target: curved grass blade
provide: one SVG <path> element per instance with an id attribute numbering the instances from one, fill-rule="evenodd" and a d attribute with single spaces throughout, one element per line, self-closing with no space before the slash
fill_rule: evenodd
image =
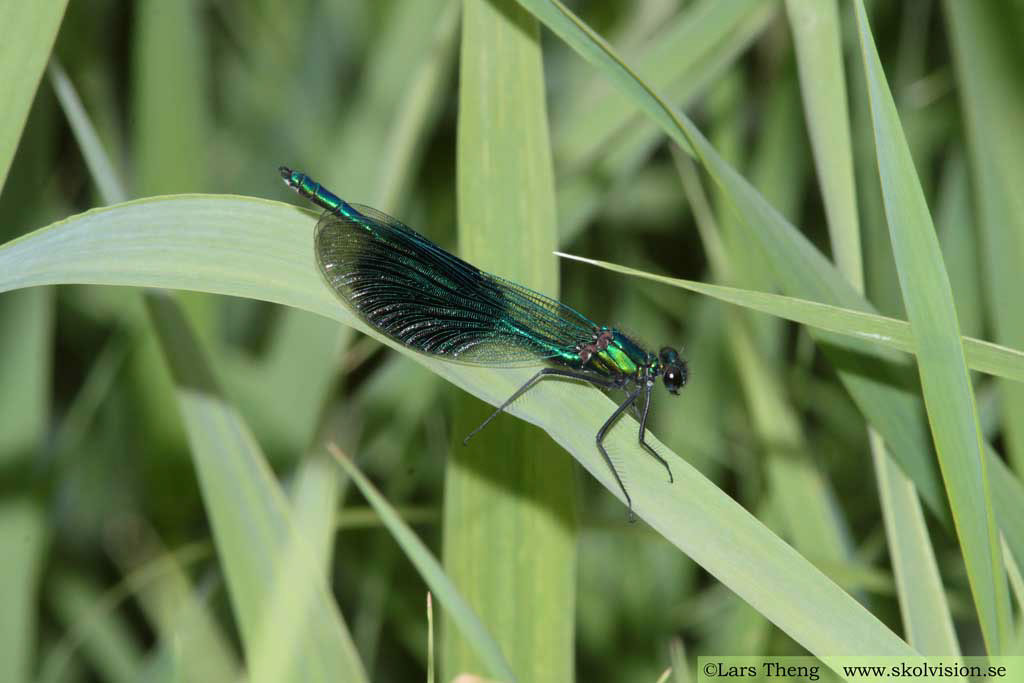
<path id="1" fill-rule="evenodd" d="M 710 296 L 716 299 L 820 329 L 844 335 L 876 345 L 914 354 L 916 350 L 909 323 L 897 319 L 847 308 L 771 293 L 731 287 L 658 275 L 620 265 L 559 252 L 555 253 L 565 258 L 590 264 L 616 272 L 646 279 Z M 1024 352 L 975 338 L 962 337 L 967 360 L 971 369 L 992 375 L 1024 382 Z"/>
<path id="2" fill-rule="evenodd" d="M 280 203 L 237 197 L 183 196 L 136 201 L 72 217 L 0 247 L 0 291 L 44 284 L 86 283 L 197 290 L 259 299 L 306 309 L 354 327 L 393 347 L 393 343 L 356 320 L 321 281 L 314 259 L 312 240 L 315 215 Z M 653 446 L 671 462 L 676 484 L 667 484 L 662 467 L 638 449 L 633 429 L 613 429 L 607 440 L 610 451 L 627 462 L 636 511 L 665 537 L 813 653 L 911 654 L 912 650 L 880 622 L 686 462 L 655 438 Z M 567 383 L 551 382 L 534 390 L 511 412 L 544 428 L 614 495 L 621 494 L 593 446 L 594 429 L 608 416 L 613 403 L 599 392 Z M 529 369 L 489 369 L 444 363 L 401 348 L 396 349 L 446 379 L 496 406 L 532 374 Z"/>
<path id="3" fill-rule="evenodd" d="M 645 112 L 655 120 L 672 139 L 684 149 L 693 154 L 689 143 L 679 130 L 679 124 L 671 107 L 656 93 L 622 60 L 617 57 L 615 52 L 605 40 L 566 8 L 557 0 L 516 0 L 525 8 L 588 61 L 598 66 Z"/>
<path id="4" fill-rule="evenodd" d="M 748 239 L 761 246 L 764 256 L 782 289 L 790 293 L 823 300 L 849 308 L 871 311 L 872 307 L 835 269 L 825 257 L 772 207 L 732 168 L 725 163 L 692 122 L 669 106 L 662 97 L 633 73 L 604 41 L 557 0 L 517 0 L 583 57 L 597 66 L 632 98 L 641 109 L 660 125 L 673 141 L 696 156 L 716 183 L 723 186 L 742 218 L 736 225 L 745 229 Z M 899 390 L 906 368 L 898 365 L 901 359 L 894 357 L 895 366 L 882 371 L 895 377 L 877 377 L 878 363 L 871 370 L 859 366 L 862 360 L 853 355 L 831 349 L 829 335 L 817 333 L 816 339 L 836 365 L 841 379 L 860 408 L 891 446 L 891 451 L 936 515 L 946 523 L 948 510 L 930 453 L 928 436 L 919 421 L 920 405 L 914 394 Z"/>
<path id="5" fill-rule="evenodd" d="M 731 42 L 739 35 L 744 48 L 767 25 L 775 10 L 773 6 L 760 0 L 736 0 L 724 3 L 713 0 L 701 0 L 679 12 L 664 29 L 644 43 L 645 49 L 636 58 L 637 70 L 658 87 L 677 92 L 683 101 L 691 99 L 706 82 L 706 68 L 719 53 L 736 52 Z M 603 97 L 590 97 L 593 83 L 585 82 L 586 91 L 569 94 L 566 110 L 559 117 L 554 133 L 556 143 L 555 156 L 560 166 L 575 169 L 582 167 L 614 142 L 614 138 L 636 115 L 635 106 L 630 99 L 614 91 L 601 93 Z M 725 67 L 724 63 L 718 68 L 719 76 Z M 747 31 L 747 26 L 755 26 L 755 31 Z"/>
<path id="6" fill-rule="evenodd" d="M 764 200 L 735 170 L 726 164 L 691 121 L 668 106 L 665 101 L 630 70 L 601 38 L 556 0 L 518 0 L 582 56 L 600 68 L 635 100 L 638 106 L 660 125 L 672 139 L 688 150 L 694 150 L 712 178 L 726 189 L 743 219 L 737 223 L 746 228 L 749 239 L 760 246 L 781 288 L 791 294 L 825 301 L 832 304 L 872 312 L 873 308 L 835 269 L 813 245 Z M 888 443 L 891 453 L 911 478 L 922 497 L 941 521 L 948 523 L 949 516 L 946 500 L 939 485 L 930 453 L 930 441 L 919 420 L 923 403 L 913 392 L 892 389 L 901 384 L 900 376 L 909 368 L 899 365 L 872 363 L 872 368 L 861 367 L 861 359 L 833 347 L 834 337 L 818 331 L 814 337 L 837 368 L 841 380 L 860 409 Z M 1013 529 L 1024 513 L 1021 501 L 997 496 L 999 525 L 1005 531 Z M 1006 477 L 1010 472 L 997 459 L 989 456 L 995 477 Z M 1011 478 L 995 482 L 997 490 L 1005 489 L 1017 483 Z M 1018 559 L 1024 552 L 1024 547 L 1007 539 Z"/>
<path id="7" fill-rule="evenodd" d="M 569 118 L 569 112 L 555 118 L 556 163 L 561 167 L 568 166 L 567 173 L 559 178 L 558 200 L 560 243 L 570 243 L 583 229 L 594 214 L 605 207 L 614 209 L 616 194 L 628 183 L 631 188 L 656 190 L 657 184 L 643 181 L 644 164 L 662 140 L 664 133 L 650 121 L 632 116 L 623 122 L 619 131 L 607 140 L 597 137 L 586 141 L 590 148 L 581 149 L 581 158 L 594 160 L 589 166 L 577 168 L 561 156 L 562 130 L 569 134 L 594 119 L 606 117 L 607 113 L 603 105 L 596 109 L 586 98 L 586 91 L 577 95 L 570 90 L 565 99 L 581 102 L 582 111 L 588 112 L 585 119 Z M 677 38 L 687 33 L 672 25 L 652 40 L 666 43 L 664 48 L 654 45 L 649 49 L 675 68 L 681 67 L 680 76 L 667 86 L 666 95 L 674 102 L 689 103 L 720 78 L 770 22 L 775 13 L 771 4 L 760 3 L 750 7 L 750 11 L 738 18 L 739 22 L 726 29 L 724 39 L 690 66 L 680 61 Z M 671 67 L 654 62 L 651 67 L 661 70 Z M 733 8 L 731 3 L 719 4 L 727 12 Z M 667 182 L 674 188 L 671 177 L 666 177 Z M 679 16 L 680 22 L 693 20 Z M 697 6 L 683 11 L 697 11 Z"/>

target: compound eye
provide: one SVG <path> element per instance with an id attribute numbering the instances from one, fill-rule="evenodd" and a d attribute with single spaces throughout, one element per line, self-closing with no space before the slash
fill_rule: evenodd
<path id="1" fill-rule="evenodd" d="M 672 394 L 677 394 L 680 388 L 686 385 L 688 378 L 688 365 L 686 361 L 678 358 L 675 363 L 666 366 L 663 371 L 663 380 L 666 387 Z"/>
<path id="2" fill-rule="evenodd" d="M 663 365 L 671 365 L 677 363 L 679 358 L 678 353 L 675 349 L 666 346 L 661 349 L 659 353 L 659 359 Z"/>
<path id="3" fill-rule="evenodd" d="M 663 379 L 664 384 L 668 391 L 674 394 L 677 394 L 684 381 L 683 376 L 679 369 L 673 366 L 671 366 L 664 372 Z"/>

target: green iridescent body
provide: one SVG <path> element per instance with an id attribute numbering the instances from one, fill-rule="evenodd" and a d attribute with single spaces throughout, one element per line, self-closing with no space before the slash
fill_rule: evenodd
<path id="1" fill-rule="evenodd" d="M 646 351 L 619 331 L 611 328 L 604 328 L 612 334 L 612 338 L 606 348 L 599 351 L 591 357 L 588 365 L 594 371 L 605 376 L 612 377 L 619 375 L 635 375 L 643 368 L 657 369 L 659 365 L 657 357 Z"/>
<path id="2" fill-rule="evenodd" d="M 600 388 L 625 390 L 628 397 L 598 431 L 595 443 L 618 482 L 632 511 L 632 502 L 602 443 L 608 428 L 632 405 L 640 420 L 639 443 L 668 469 L 668 465 L 644 440 L 651 390 L 659 376 L 672 394 L 687 382 L 687 364 L 673 348 L 665 347 L 656 355 L 614 328 L 597 325 L 577 311 L 549 297 L 479 269 L 444 250 L 404 224 L 369 207 L 347 203 L 302 173 L 283 167 L 279 170 L 287 185 L 325 210 L 315 228 L 314 244 L 317 261 L 325 280 L 344 302 L 370 326 L 411 349 L 457 362 L 500 367 L 544 363 L 552 366 L 539 371 L 466 440 L 543 377 L 553 375 L 582 380 Z"/>

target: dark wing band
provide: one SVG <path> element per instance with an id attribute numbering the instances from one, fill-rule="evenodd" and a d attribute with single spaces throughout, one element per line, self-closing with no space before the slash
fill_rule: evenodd
<path id="1" fill-rule="evenodd" d="M 584 316 L 557 301 L 509 281 L 488 274 L 445 251 L 400 222 L 367 206 L 352 205 L 361 215 L 348 216 L 338 212 L 324 212 L 314 232 L 316 253 L 320 268 L 331 287 L 366 322 L 389 337 L 421 352 L 471 364 L 490 365 L 523 364 L 560 356 L 571 362 L 575 345 L 592 339 L 596 326 Z"/>

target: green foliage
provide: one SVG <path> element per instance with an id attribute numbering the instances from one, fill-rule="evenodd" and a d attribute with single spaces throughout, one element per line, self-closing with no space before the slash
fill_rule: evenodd
<path id="1" fill-rule="evenodd" d="M 435 680 L 466 673 L 498 680 L 689 680 L 700 654 L 1021 654 L 1020 567 L 1024 562 L 1024 318 L 1016 298 L 1024 237 L 1020 5 L 930 0 L 864 4 L 859 0 L 655 0 L 564 4 L 558 0 L 91 2 L 53 1 L 0 7 L 0 467 L 0 546 L 5 549 L 0 678 L 13 681 Z M 606 440 L 644 523 L 631 525 L 592 437 L 617 398 L 571 382 L 543 381 L 465 450 L 464 432 L 517 388 L 533 368 L 483 369 L 424 358 L 368 329 L 326 288 L 313 262 L 313 212 L 296 206 L 275 172 L 281 163 L 309 172 L 347 199 L 381 207 L 484 268 L 526 283 L 652 344 L 683 346 L 693 375 L 679 400 L 657 391 L 650 440 L 670 461 L 676 483 L 636 443 L 636 424 L 628 415 Z M 443 616 L 435 665 L 433 623 L 422 607 L 429 588 Z M 352 458 L 340 465 L 325 455 L 331 440 Z"/>

